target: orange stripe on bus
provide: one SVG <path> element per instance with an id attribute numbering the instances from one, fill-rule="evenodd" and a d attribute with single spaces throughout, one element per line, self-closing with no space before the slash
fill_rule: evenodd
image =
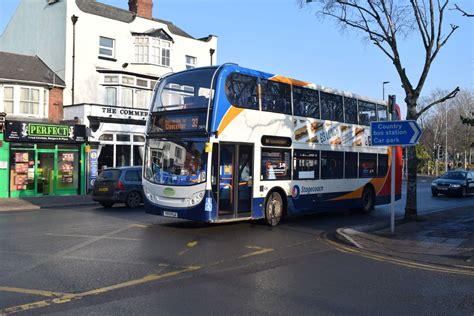
<path id="1" fill-rule="evenodd" d="M 286 77 L 277 75 L 269 79 L 270 80 L 285 83 L 290 84 L 294 86 L 300 86 L 302 87 L 310 85 L 310 83 Z"/>
<path id="2" fill-rule="evenodd" d="M 232 106 L 231 106 L 224 116 L 219 126 L 218 130 L 218 134 L 221 134 L 226 127 L 230 124 L 235 117 L 243 111 L 243 109 Z"/>

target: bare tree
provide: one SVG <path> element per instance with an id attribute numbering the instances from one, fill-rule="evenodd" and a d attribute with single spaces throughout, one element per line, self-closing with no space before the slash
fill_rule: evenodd
<path id="1" fill-rule="evenodd" d="M 405 93 L 405 100 L 407 107 L 407 119 L 416 120 L 433 106 L 454 97 L 460 89 L 456 88 L 441 98 L 433 101 L 417 112 L 417 103 L 429 73 L 430 69 L 440 50 L 448 41 L 459 26 L 451 24 L 446 33 L 443 28 L 445 23 L 444 16 L 449 0 L 330 0 L 297 0 L 302 8 L 312 2 L 316 7 L 319 15 L 332 17 L 345 29 L 352 29 L 360 31 L 392 62 L 398 74 Z M 414 81 L 408 76 L 399 51 L 399 42 L 412 32 L 418 33 L 425 52 L 420 58 L 420 62 L 423 66 L 418 78 Z M 408 162 L 407 197 L 405 209 L 405 219 L 417 219 L 417 213 L 416 181 L 417 167 L 416 152 L 414 147 L 409 147 L 408 154 Z"/>

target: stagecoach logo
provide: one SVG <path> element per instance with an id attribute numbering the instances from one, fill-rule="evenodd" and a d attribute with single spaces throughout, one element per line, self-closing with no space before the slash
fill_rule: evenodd
<path id="1" fill-rule="evenodd" d="M 300 195 L 300 189 L 298 185 L 294 185 L 292 189 L 292 195 L 293 199 L 298 199 Z"/>
<path id="2" fill-rule="evenodd" d="M 175 194 L 175 190 L 172 188 L 168 187 L 163 190 L 163 194 L 166 196 L 174 196 Z"/>

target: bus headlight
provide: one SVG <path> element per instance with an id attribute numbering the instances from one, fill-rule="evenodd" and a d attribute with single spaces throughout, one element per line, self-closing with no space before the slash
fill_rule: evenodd
<path id="1" fill-rule="evenodd" d="M 148 199 L 149 200 L 152 202 L 154 202 L 154 198 L 153 194 L 151 194 L 149 190 L 145 187 L 144 186 L 144 191 L 145 195 Z"/>
<path id="2" fill-rule="evenodd" d="M 190 200 L 190 205 L 196 205 L 200 203 L 203 199 L 204 195 L 204 191 L 200 191 L 202 192 L 195 193 Z"/>

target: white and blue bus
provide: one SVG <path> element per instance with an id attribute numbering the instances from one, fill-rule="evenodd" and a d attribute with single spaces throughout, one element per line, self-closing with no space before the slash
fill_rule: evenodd
<path id="1" fill-rule="evenodd" d="M 214 223 L 242 220 L 265 219 L 271 225 L 276 225 L 287 215 L 316 212 L 344 208 L 357 208 L 368 213 L 376 205 L 390 203 L 390 148 L 370 147 L 370 121 L 388 120 L 389 116 L 386 103 L 285 77 L 245 68 L 230 63 L 219 66 L 192 69 L 167 75 L 162 78 L 155 89 L 147 124 L 143 182 L 146 212 L 158 215 Z M 396 173 L 396 199 L 401 197 L 401 172 Z M 401 149 L 396 149 L 396 170 L 401 171 Z"/>

